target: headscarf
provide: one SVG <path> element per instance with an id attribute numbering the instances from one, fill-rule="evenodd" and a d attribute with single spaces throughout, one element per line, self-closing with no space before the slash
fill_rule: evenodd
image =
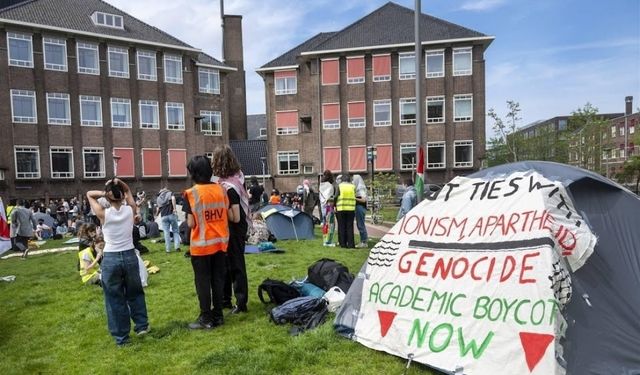
<path id="1" fill-rule="evenodd" d="M 234 175 L 227 177 L 223 178 L 219 178 L 219 183 L 223 185 L 226 190 L 233 188 L 240 197 L 240 207 L 244 212 L 246 221 L 248 225 L 248 229 L 252 227 L 252 221 L 250 213 L 249 204 L 249 197 L 244 185 L 245 180 L 242 171 L 240 171 Z"/>

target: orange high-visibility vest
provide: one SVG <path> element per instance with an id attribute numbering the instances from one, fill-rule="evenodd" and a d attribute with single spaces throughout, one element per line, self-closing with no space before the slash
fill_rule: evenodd
<path id="1" fill-rule="evenodd" d="M 194 226 L 191 230 L 190 241 L 190 252 L 192 256 L 199 256 L 210 255 L 220 251 L 226 252 L 229 238 L 228 215 L 228 211 L 229 201 L 225 190 L 217 183 L 209 184 L 197 184 L 190 189 L 186 190 L 185 194 L 189 202 L 191 210 L 191 214 L 194 219 Z"/>

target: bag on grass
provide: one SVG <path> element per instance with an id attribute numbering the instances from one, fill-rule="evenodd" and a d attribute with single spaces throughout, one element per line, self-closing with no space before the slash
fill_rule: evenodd
<path id="1" fill-rule="evenodd" d="M 311 265 L 308 269 L 308 276 L 307 281 L 321 288 L 326 291 L 335 286 L 337 286 L 346 293 L 354 279 L 354 275 L 350 274 L 348 268 L 335 260 L 324 258 Z"/>
<path id="2" fill-rule="evenodd" d="M 301 296 L 309 296 L 317 298 L 324 297 L 325 291 L 317 286 L 309 282 L 303 281 L 296 281 L 291 284 L 299 291 Z"/>
<path id="3" fill-rule="evenodd" d="M 288 301 L 279 306 L 273 308 L 270 314 L 271 320 L 276 324 L 281 324 L 290 323 L 301 326 L 306 326 L 312 319 L 312 318 L 316 313 L 326 309 L 326 301 L 321 298 L 318 298 L 307 296 L 298 297 Z"/>
<path id="4" fill-rule="evenodd" d="M 297 289 L 279 280 L 266 279 L 258 286 L 258 295 L 261 301 L 266 304 L 271 303 L 278 305 L 280 305 L 290 300 L 301 296 Z M 264 293 L 268 296 L 269 300 L 265 300 Z"/>

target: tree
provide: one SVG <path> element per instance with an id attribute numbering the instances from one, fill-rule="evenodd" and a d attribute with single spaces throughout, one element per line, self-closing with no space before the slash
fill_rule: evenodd
<path id="1" fill-rule="evenodd" d="M 640 179 L 640 156 L 633 156 L 626 161 L 625 161 L 622 172 L 618 174 L 617 179 L 621 182 L 627 183 L 630 182 L 635 182 L 635 189 L 636 195 L 639 191 Z"/>
<path id="2" fill-rule="evenodd" d="M 396 187 L 398 183 L 398 178 L 395 174 L 391 173 L 375 173 L 374 181 L 372 186 L 373 190 L 379 194 L 384 203 L 388 203 L 392 202 L 395 194 Z"/>
<path id="3" fill-rule="evenodd" d="M 568 123 L 568 128 L 571 133 L 571 150 L 574 154 L 573 164 L 592 171 L 602 174 L 606 174 L 605 168 L 602 161 L 603 150 L 607 149 L 609 145 L 603 143 L 603 136 L 608 126 L 608 122 L 603 117 L 598 114 L 598 109 L 589 103 L 586 103 L 583 107 L 573 111 Z"/>
<path id="4" fill-rule="evenodd" d="M 497 146 L 504 147 L 508 155 L 506 161 L 509 162 L 514 162 L 518 161 L 518 152 L 521 136 L 517 131 L 517 122 L 522 119 L 519 115 L 521 111 L 519 103 L 512 100 L 507 100 L 507 103 L 509 110 L 506 115 L 506 123 L 502 119 L 495 111 L 493 108 L 489 108 L 488 114 L 494 121 L 493 129 L 499 139 L 495 141 Z"/>

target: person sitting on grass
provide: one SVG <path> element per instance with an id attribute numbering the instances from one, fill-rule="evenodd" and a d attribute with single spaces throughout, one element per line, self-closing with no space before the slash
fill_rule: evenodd
<path id="1" fill-rule="evenodd" d="M 52 228 L 45 224 L 43 219 L 39 219 L 36 228 L 35 234 L 38 240 L 45 240 L 50 238 L 53 237 L 53 232 Z"/>
<path id="2" fill-rule="evenodd" d="M 97 239 L 92 245 L 79 251 L 78 256 L 80 264 L 79 271 L 83 284 L 96 284 L 101 286 L 101 273 L 99 264 L 102 258 L 104 246 L 104 241 Z"/>

